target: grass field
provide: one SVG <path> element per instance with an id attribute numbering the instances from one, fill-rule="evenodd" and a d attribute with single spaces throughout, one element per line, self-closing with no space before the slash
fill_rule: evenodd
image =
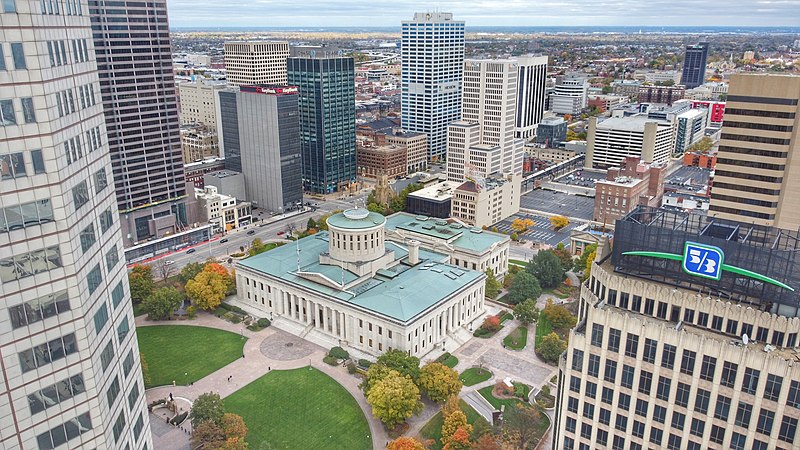
<path id="1" fill-rule="evenodd" d="M 508 259 L 509 263 L 512 264 L 522 266 L 526 266 L 527 264 L 527 262 L 525 261 L 513 259 Z"/>
<path id="2" fill-rule="evenodd" d="M 460 378 L 464 386 L 472 386 L 474 385 L 490 379 L 493 375 L 489 370 L 485 368 L 481 369 L 476 367 L 473 367 L 466 370 L 460 374 Z"/>
<path id="3" fill-rule="evenodd" d="M 517 398 L 503 399 L 499 399 L 493 396 L 492 393 L 494 386 L 487 386 L 478 390 L 478 391 L 495 409 L 500 410 L 502 405 L 506 405 L 507 408 L 516 403 L 523 403 L 521 399 Z"/>
<path id="4" fill-rule="evenodd" d="M 151 382 L 145 388 L 175 383 L 184 385 L 191 381 L 196 381 L 223 367 L 241 357 L 245 340 L 241 336 L 231 332 L 204 327 L 173 325 L 147 326 L 137 328 L 139 347 L 148 365 Z"/>
<path id="5" fill-rule="evenodd" d="M 444 420 L 442 412 L 440 411 L 430 419 L 423 427 L 420 431 L 420 435 L 426 439 L 431 439 L 435 441 L 429 448 L 432 450 L 438 450 L 442 448 L 441 441 L 441 430 Z M 468 423 L 473 425 L 473 435 L 480 434 L 489 430 L 489 423 L 482 417 L 470 406 L 461 399 L 460 404 L 461 410 L 465 413 Z"/>
<path id="6" fill-rule="evenodd" d="M 458 360 L 459 361 L 457 357 L 453 355 L 449 355 L 447 358 L 440 362 L 444 365 L 450 368 L 454 367 L 458 364 Z"/>
<path id="7" fill-rule="evenodd" d="M 527 342 L 527 338 L 528 330 L 526 326 L 520 326 L 507 335 L 504 339 L 503 342 L 506 348 L 510 348 L 516 350 L 520 350 L 525 348 Z"/>
<path id="8" fill-rule="evenodd" d="M 273 371 L 254 381 L 225 399 L 226 411 L 241 415 L 248 428 L 247 440 L 252 450 L 267 449 L 341 449 L 364 450 L 372 448 L 369 426 L 363 413 L 354 398 L 334 380 L 316 369 L 301 368 L 287 371 Z"/>
<path id="9" fill-rule="evenodd" d="M 540 314 L 536 325 L 535 348 L 538 347 L 543 337 L 549 334 L 553 331 L 552 326 L 547 318 L 544 314 Z"/>

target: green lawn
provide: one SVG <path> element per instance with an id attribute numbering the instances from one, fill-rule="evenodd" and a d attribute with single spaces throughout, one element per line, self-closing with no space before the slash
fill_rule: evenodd
<path id="1" fill-rule="evenodd" d="M 425 439 L 431 439 L 435 441 L 429 448 L 432 450 L 438 450 L 442 448 L 441 441 L 441 430 L 444 420 L 442 412 L 440 410 L 436 415 L 431 418 L 423 427 L 420 431 L 420 435 Z M 488 422 L 481 416 L 470 406 L 461 399 L 460 404 L 461 410 L 465 413 L 468 423 L 473 425 L 473 437 L 478 437 L 490 429 Z"/>
<path id="2" fill-rule="evenodd" d="M 490 379 L 493 375 L 488 369 L 484 368 L 473 367 L 466 370 L 460 374 L 460 378 L 464 386 L 472 386 L 474 385 Z"/>
<path id="3" fill-rule="evenodd" d="M 553 331 L 552 326 L 547 318 L 544 314 L 540 314 L 536 326 L 535 347 L 539 348 L 538 347 L 543 337 L 549 334 Z"/>
<path id="4" fill-rule="evenodd" d="M 354 398 L 333 379 L 316 369 L 301 368 L 287 371 L 273 371 L 254 381 L 225 399 L 226 411 L 241 415 L 248 429 L 247 440 L 253 450 L 268 449 L 345 449 L 360 450 L 373 448 L 367 420 Z"/>
<path id="5" fill-rule="evenodd" d="M 440 362 L 444 365 L 450 368 L 454 367 L 458 364 L 458 360 L 459 361 L 457 357 L 453 355 L 449 355 L 447 358 Z"/>
<path id="6" fill-rule="evenodd" d="M 524 261 L 515 259 L 509 259 L 509 263 L 512 264 L 522 266 L 526 266 L 528 262 Z"/>
<path id="7" fill-rule="evenodd" d="M 526 326 L 520 326 L 514 330 L 507 336 L 504 338 L 503 342 L 506 348 L 510 348 L 516 350 L 520 350 L 525 348 L 527 342 L 527 338 L 528 330 Z"/>
<path id="8" fill-rule="evenodd" d="M 140 350 L 148 364 L 151 381 L 146 387 L 169 385 L 174 381 L 180 384 L 186 384 L 190 381 L 196 381 L 225 366 L 241 357 L 245 341 L 241 336 L 231 332 L 204 327 L 172 325 L 137 327 L 137 333 Z"/>
<path id="9" fill-rule="evenodd" d="M 500 410 L 502 404 L 508 407 L 516 403 L 520 403 L 523 401 L 519 398 L 503 399 L 499 399 L 493 396 L 492 393 L 494 386 L 487 386 L 478 390 L 478 391 L 496 410 Z"/>

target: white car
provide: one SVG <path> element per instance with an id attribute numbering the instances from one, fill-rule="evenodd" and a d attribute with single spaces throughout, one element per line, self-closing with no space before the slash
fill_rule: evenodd
<path id="1" fill-rule="evenodd" d="M 164 265 L 168 266 L 171 265 L 175 264 L 175 261 L 171 260 L 168 260 L 164 262 Z"/>

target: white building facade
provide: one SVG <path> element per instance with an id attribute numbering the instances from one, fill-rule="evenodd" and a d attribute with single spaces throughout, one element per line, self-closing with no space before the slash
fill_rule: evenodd
<path id="1" fill-rule="evenodd" d="M 543 119 L 546 101 L 546 93 L 548 56 L 524 56 L 516 58 L 518 70 L 515 137 L 526 140 L 532 139 L 535 135 L 537 124 Z"/>
<path id="2" fill-rule="evenodd" d="M 329 230 L 244 260 L 237 264 L 237 291 L 240 303 L 258 309 L 278 327 L 324 346 L 340 345 L 360 355 L 376 356 L 393 348 L 421 358 L 435 349 L 453 348 L 479 325 L 484 313 L 484 273 L 476 268 L 495 258 L 498 264 L 503 264 L 495 253 L 495 247 L 502 253 L 507 268 L 508 238 L 493 234 L 481 236 L 476 239 L 463 235 L 472 231 L 463 227 L 455 228 L 450 224 L 403 214 L 387 218 L 360 208 L 331 216 L 328 220 Z M 463 244 L 478 242 L 487 246 L 477 253 L 488 258 L 485 263 L 473 258 L 476 269 L 458 267 L 443 250 L 454 245 L 443 238 L 434 243 L 429 240 L 438 235 L 466 239 Z M 428 242 L 420 242 L 412 237 L 428 236 Z M 452 233 L 442 233 L 446 228 Z"/>
<path id="3" fill-rule="evenodd" d="M 401 71 L 401 108 L 402 128 L 407 131 L 425 133 L 428 137 L 428 160 L 439 160 L 445 157 L 447 141 L 447 125 L 461 118 L 462 78 L 464 55 L 464 22 L 453 20 L 453 13 L 415 13 L 413 20 L 402 22 L 401 53 L 402 64 Z"/>
<path id="4" fill-rule="evenodd" d="M 256 85 L 287 85 L 287 59 L 289 55 L 289 44 L 285 41 L 231 41 L 224 43 L 224 55 L 227 83 L 231 86 Z"/>
<path id="5" fill-rule="evenodd" d="M 108 143 L 87 2 L 60 3 L 18 0 L 3 2 L 0 11 L 0 185 L 0 351 L 4 376 L 0 384 L 0 448 L 8 450 L 83 448 L 140 450 L 153 448 L 130 297 Z"/>

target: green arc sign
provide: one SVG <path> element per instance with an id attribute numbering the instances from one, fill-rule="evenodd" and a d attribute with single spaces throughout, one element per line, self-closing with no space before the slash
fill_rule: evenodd
<path id="1" fill-rule="evenodd" d="M 761 274 L 745 269 L 725 264 L 720 264 L 721 271 L 725 271 L 755 279 L 767 283 L 786 289 L 793 292 L 796 290 L 788 285 L 779 281 Z M 700 276 L 704 275 L 686 269 L 686 254 L 682 255 L 662 252 L 640 251 L 622 252 L 623 255 L 650 257 L 662 259 L 674 260 L 683 262 L 684 270 L 691 275 Z M 687 241 L 687 249 L 692 245 Z"/>

